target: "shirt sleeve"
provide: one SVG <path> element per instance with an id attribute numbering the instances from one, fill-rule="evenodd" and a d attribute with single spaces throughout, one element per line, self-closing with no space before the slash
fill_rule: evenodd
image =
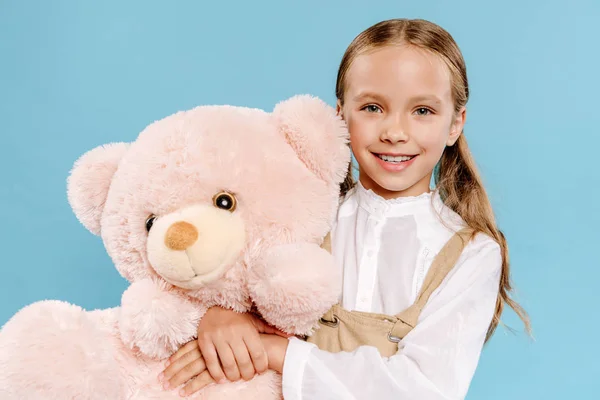
<path id="1" fill-rule="evenodd" d="M 283 394 L 285 400 L 364 399 L 418 399 L 422 400 L 461 399 L 465 397 L 477 365 L 488 328 L 493 317 L 498 293 L 502 259 L 500 247 L 489 239 L 484 245 L 470 251 L 466 248 L 458 263 L 431 297 L 422 312 L 417 325 L 399 344 L 399 352 L 388 358 L 382 357 L 374 346 L 362 346 L 352 352 L 331 353 L 320 350 L 314 345 L 294 338 L 290 339 L 283 369 Z"/>

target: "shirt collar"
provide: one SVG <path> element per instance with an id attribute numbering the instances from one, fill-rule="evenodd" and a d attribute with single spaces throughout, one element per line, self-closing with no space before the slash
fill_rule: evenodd
<path id="1" fill-rule="evenodd" d="M 379 215 L 383 216 L 390 211 L 409 206 L 425 204 L 423 205 L 430 205 L 431 203 L 432 192 L 428 192 L 417 196 L 400 197 L 392 199 L 386 199 L 377 194 L 370 189 L 366 189 L 359 180 L 356 184 L 356 189 L 359 207 L 361 207 L 371 214 Z"/>

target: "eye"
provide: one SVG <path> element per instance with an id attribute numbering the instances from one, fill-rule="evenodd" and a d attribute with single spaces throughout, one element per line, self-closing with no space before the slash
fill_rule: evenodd
<path id="1" fill-rule="evenodd" d="M 380 107 L 376 105 L 372 104 L 370 104 L 360 109 L 363 110 L 364 110 L 370 113 L 381 113 L 382 111 Z"/>
<path id="2" fill-rule="evenodd" d="M 149 216 L 146 221 L 145 224 L 147 232 L 149 232 L 151 229 L 156 219 L 156 216 L 152 214 L 152 215 Z"/>
<path id="3" fill-rule="evenodd" d="M 423 116 L 428 115 L 433 113 L 431 110 L 425 107 L 420 107 L 415 110 L 415 113 L 420 116 Z"/>
<path id="4" fill-rule="evenodd" d="M 235 211 L 237 204 L 236 198 L 232 194 L 225 192 L 220 192 L 213 197 L 213 203 L 215 207 L 231 212 Z"/>

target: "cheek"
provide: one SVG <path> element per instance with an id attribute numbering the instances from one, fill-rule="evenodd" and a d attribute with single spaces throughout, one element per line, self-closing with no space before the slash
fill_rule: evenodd
<path id="1" fill-rule="evenodd" d="M 418 144 L 421 149 L 427 152 L 437 154 L 442 152 L 446 145 L 449 133 L 446 125 L 438 124 L 431 124 L 431 125 L 419 127 L 413 136 L 414 139 Z"/>
<path id="2" fill-rule="evenodd" d="M 146 247 L 147 233 L 145 229 L 145 222 L 148 217 L 146 213 L 140 212 L 133 205 L 131 200 L 127 198 L 122 198 L 107 204 L 103 221 L 102 230 L 102 234 L 105 246 L 107 251 L 121 275 L 130 281 L 147 277 L 152 274 L 146 261 Z"/>
<path id="3" fill-rule="evenodd" d="M 371 123 L 367 120 L 356 117 L 351 116 L 346 119 L 350 136 L 350 140 L 353 150 L 359 149 L 359 148 L 367 146 L 373 142 L 377 138 L 376 131 L 373 127 Z"/>

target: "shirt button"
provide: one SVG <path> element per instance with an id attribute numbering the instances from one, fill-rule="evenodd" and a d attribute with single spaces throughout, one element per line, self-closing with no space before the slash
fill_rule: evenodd
<path id="1" fill-rule="evenodd" d="M 369 250 L 367 254 L 369 256 L 367 257 L 372 257 L 374 256 L 374 252 L 373 250 Z"/>

